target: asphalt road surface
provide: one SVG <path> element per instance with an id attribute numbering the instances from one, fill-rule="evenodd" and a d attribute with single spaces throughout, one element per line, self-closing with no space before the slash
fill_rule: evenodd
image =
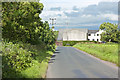
<path id="1" fill-rule="evenodd" d="M 83 52 L 72 47 L 57 47 L 55 54 L 54 54 L 49 62 L 49 64 L 46 77 L 49 78 L 118 78 L 118 69 L 115 65 L 115 67 L 107 64 L 108 63 L 104 63 L 99 60 L 96 59 L 88 55 Z"/>

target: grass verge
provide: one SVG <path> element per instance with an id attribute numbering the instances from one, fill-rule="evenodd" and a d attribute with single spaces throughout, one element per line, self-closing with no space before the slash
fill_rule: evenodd
<path id="1" fill-rule="evenodd" d="M 48 63 L 46 62 L 38 63 L 37 60 L 35 65 L 31 67 L 26 69 L 27 70 L 22 71 L 21 73 L 23 76 L 23 78 L 45 78 L 46 71 L 47 69 Z"/>
<path id="2" fill-rule="evenodd" d="M 48 62 L 51 56 L 50 55 L 53 55 L 53 52 L 49 51 L 47 51 L 48 55 L 44 56 L 45 57 L 47 58 L 41 61 L 43 62 L 39 63 L 39 60 L 41 59 L 35 60 L 33 61 L 34 65 L 32 67 L 28 68 L 20 73 L 22 74 L 24 78 L 45 78 L 46 73 L 48 65 Z M 40 54 L 38 57 L 39 58 L 41 58 Z M 46 56 L 47 56 L 48 57 L 46 57 Z"/>
<path id="3" fill-rule="evenodd" d="M 97 57 L 103 60 L 108 61 L 114 63 L 118 66 L 119 66 L 118 61 L 118 44 L 113 44 L 115 43 L 110 44 L 106 43 L 107 44 L 89 44 L 91 43 L 85 44 L 79 43 L 73 46 L 73 47 L 77 48 L 88 53 Z"/>

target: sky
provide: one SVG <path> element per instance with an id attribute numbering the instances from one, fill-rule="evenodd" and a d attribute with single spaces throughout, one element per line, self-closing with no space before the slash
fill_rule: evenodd
<path id="1" fill-rule="evenodd" d="M 86 28 L 92 30 L 98 30 L 100 25 L 101 24 L 105 22 L 109 22 L 117 24 L 118 22 L 118 1 L 120 0 L 40 0 L 40 3 L 43 3 L 44 7 L 42 13 L 40 14 L 40 18 L 41 17 L 43 21 L 48 21 L 50 25 L 51 28 L 51 22 L 50 18 L 56 18 L 55 22 L 56 24 L 54 26 L 56 31 L 57 30 L 58 30 L 62 28 Z"/>

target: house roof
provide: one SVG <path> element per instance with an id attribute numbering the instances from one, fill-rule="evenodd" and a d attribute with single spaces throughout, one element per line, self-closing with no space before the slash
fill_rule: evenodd
<path id="1" fill-rule="evenodd" d="M 88 33 L 94 33 L 98 32 L 98 30 L 88 30 Z"/>

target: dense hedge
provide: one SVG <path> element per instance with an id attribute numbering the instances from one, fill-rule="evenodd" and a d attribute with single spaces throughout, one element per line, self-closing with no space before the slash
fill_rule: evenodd
<path id="1" fill-rule="evenodd" d="M 97 41 L 63 41 L 63 46 L 72 46 L 76 44 L 77 43 L 88 43 L 92 42 L 93 43 L 97 43 Z"/>
<path id="2" fill-rule="evenodd" d="M 44 57 L 43 56 L 45 56 L 45 59 L 48 55 L 43 51 L 55 51 L 55 44 L 56 36 L 55 32 L 51 29 L 50 30 L 49 24 L 47 21 L 43 22 L 39 15 L 42 11 L 44 6 L 43 5 L 42 3 L 36 2 L 3 2 L 2 5 L 2 24 L 3 22 L 2 29 L 3 47 L 3 62 L 2 60 L 3 68 L 3 78 L 10 78 L 13 76 L 15 79 L 16 75 L 13 73 L 18 73 L 35 64 L 33 62 L 34 58 L 38 58 L 37 56 L 39 56 L 39 60 L 39 61 L 43 59 L 44 61 Z M 42 55 L 40 56 L 38 55 Z M 40 61 L 39 63 L 41 63 Z M 41 49 L 43 50 L 40 50 Z M 44 53 L 41 53 L 42 52 Z"/>
<path id="3" fill-rule="evenodd" d="M 17 74 L 17 72 L 21 72 L 21 71 L 26 69 L 27 67 L 31 67 L 33 65 L 32 60 L 33 60 L 33 56 L 34 56 L 38 53 L 35 53 L 35 51 L 31 49 L 32 50 L 29 50 L 25 49 L 24 45 L 19 43 L 20 44 L 14 44 L 11 42 L 7 43 L 3 42 L 2 51 L 3 55 L 2 56 L 3 70 L 3 77 L 7 77 L 8 76 L 11 74 L 12 74 L 16 72 Z"/>
<path id="4" fill-rule="evenodd" d="M 46 20 L 44 23 L 40 17 L 39 18 L 39 13 L 40 15 L 43 9 L 43 5 L 42 3 L 32 2 L 4 2 L 6 3 L 2 3 L 2 22 L 3 24 L 2 29 L 3 27 L 2 32 L 2 38 L 6 40 L 7 39 L 8 41 L 16 43 L 17 42 L 21 41 L 25 43 L 29 43 L 33 45 L 41 44 L 45 43 L 47 48 L 47 49 L 52 50 L 55 48 L 55 42 L 56 38 L 55 33 L 51 30 L 53 29 L 50 29 L 49 24 Z"/>
<path id="5" fill-rule="evenodd" d="M 13 78 L 22 77 L 26 75 L 21 75 L 21 72 L 35 65 L 35 61 L 38 61 L 38 63 L 42 63 L 43 60 L 47 60 L 48 61 L 47 57 L 51 56 L 48 54 L 50 53 L 46 53 L 47 49 L 46 49 L 42 46 L 46 46 L 44 44 L 38 45 L 24 44 L 21 42 L 14 44 L 11 42 L 3 42 L 2 45 L 2 64 L 3 62 L 2 66 L 3 64 L 2 73 L 3 71 L 2 76 L 4 78 Z"/>

